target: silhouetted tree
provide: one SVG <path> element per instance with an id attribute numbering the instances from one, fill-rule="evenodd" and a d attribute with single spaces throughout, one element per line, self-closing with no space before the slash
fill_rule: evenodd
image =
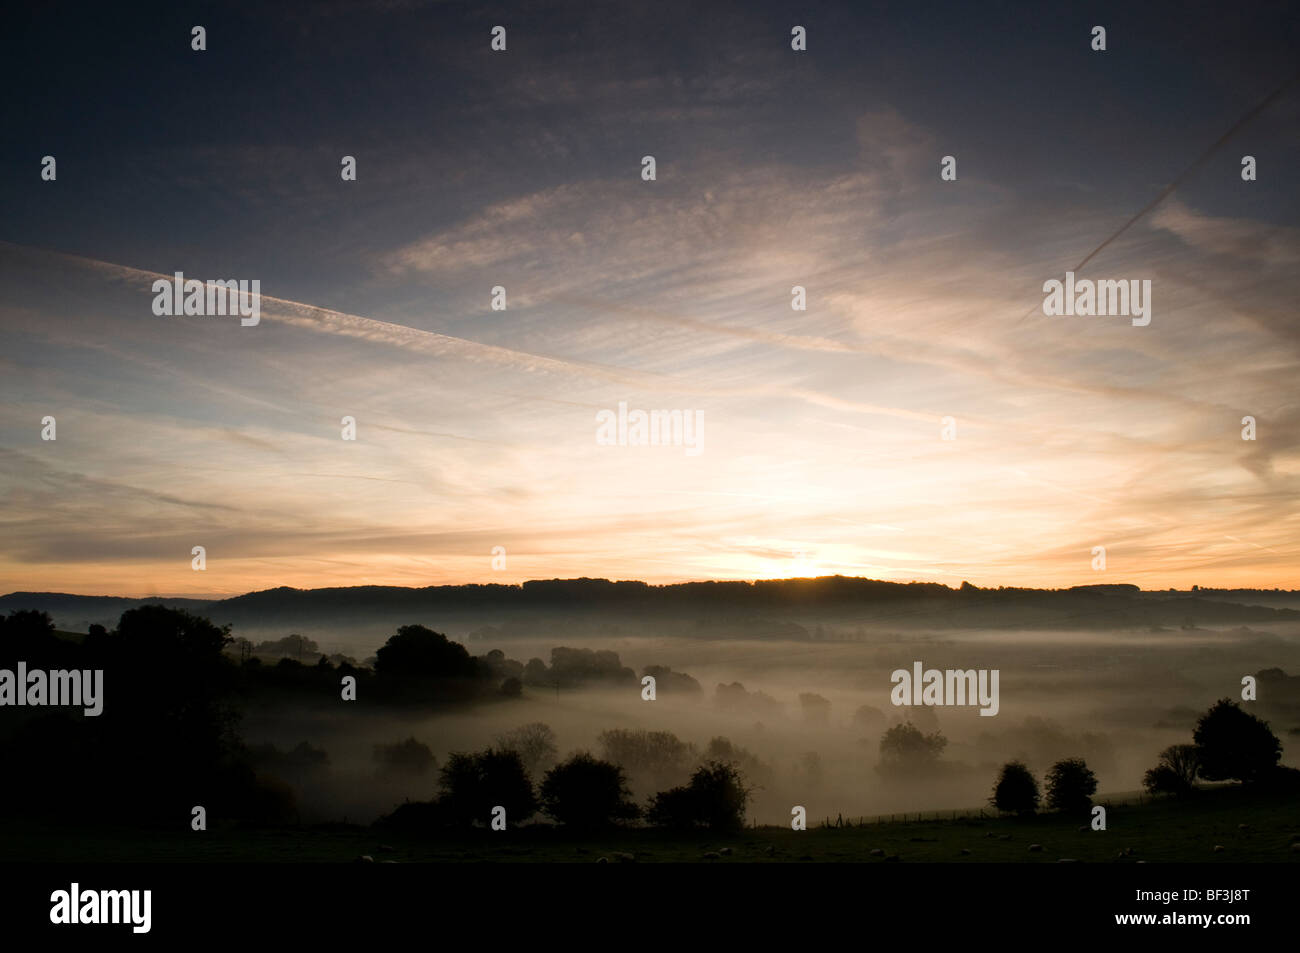
<path id="1" fill-rule="evenodd" d="M 614 823 L 639 817 L 640 810 L 632 800 L 623 772 L 617 765 L 597 759 L 587 753 L 578 753 L 548 771 L 540 787 L 540 803 L 545 813 L 567 827 L 586 829 L 606 827 Z"/>
<path id="2" fill-rule="evenodd" d="M 1046 779 L 1046 800 L 1049 807 L 1053 810 L 1069 813 L 1077 813 L 1086 812 L 1091 805 L 1091 798 L 1097 788 L 1097 778 L 1082 759 L 1075 758 L 1058 761 L 1051 768 Z"/>
<path id="3" fill-rule="evenodd" d="M 717 831 L 734 831 L 744 828 L 746 810 L 753 789 L 747 785 L 744 777 L 734 765 L 724 762 L 710 761 L 698 768 L 692 776 L 689 784 L 658 793 L 652 797 L 647 815 L 649 821 L 656 826 L 680 828 L 700 826 Z"/>
<path id="4" fill-rule="evenodd" d="M 520 679 L 512 676 L 507 678 L 502 682 L 501 691 L 506 697 L 517 698 L 522 695 L 522 683 Z"/>
<path id="5" fill-rule="evenodd" d="M 1144 774 L 1144 788 L 1152 794 L 1165 793 L 1183 795 L 1193 790 L 1200 763 L 1200 752 L 1197 746 L 1188 744 L 1171 745 L 1161 752 L 1157 766 Z"/>
<path id="6" fill-rule="evenodd" d="M 1266 722 L 1243 710 L 1231 699 L 1221 699 L 1199 719 L 1193 735 L 1200 757 L 1199 773 L 1201 777 L 1211 781 L 1233 779 L 1249 782 L 1260 780 L 1272 773 L 1280 758 L 1281 744 Z"/>
<path id="7" fill-rule="evenodd" d="M 404 625 L 376 653 L 375 671 L 380 676 L 404 678 L 472 678 L 477 672 L 475 661 L 463 646 L 421 625 Z"/>
<path id="8" fill-rule="evenodd" d="M 1038 784 L 1029 768 L 1020 761 L 1012 761 L 1003 766 L 989 803 L 1001 812 L 1022 815 L 1034 814 L 1037 810 L 1040 799 Z"/>
<path id="9" fill-rule="evenodd" d="M 695 792 L 688 786 L 677 786 L 651 796 L 646 814 L 647 821 L 654 826 L 679 830 L 686 830 L 694 828 L 700 823 Z"/>
<path id="10" fill-rule="evenodd" d="M 514 825 L 536 814 L 537 804 L 531 782 L 518 754 L 514 751 L 488 749 L 477 753 L 452 753 L 441 770 L 438 804 L 443 817 L 450 823 L 462 825 L 488 822 L 495 806 L 505 806 L 508 822 Z"/>
<path id="11" fill-rule="evenodd" d="M 54 622 L 47 612 L 34 610 L 13 610 L 7 616 L 0 619 L 0 635 L 7 639 L 34 636 L 52 635 L 55 630 Z"/>
<path id="12" fill-rule="evenodd" d="M 34 710 L 19 722 L 0 759 L 24 765 L 24 784 L 12 795 L 36 811 L 63 811 L 65 794 L 79 792 L 76 810 L 85 819 L 102 811 L 118 821 L 138 817 L 157 819 L 177 810 L 176 805 L 202 791 L 210 817 L 237 814 L 254 779 L 250 768 L 239 769 L 240 750 L 235 711 L 230 703 L 236 668 L 222 653 L 230 634 L 204 618 L 160 605 L 147 605 L 125 611 L 111 634 L 100 627 L 80 642 L 56 635 L 44 613 L 16 614 L 5 620 L 0 656 L 13 647 L 15 628 L 20 636 L 48 641 L 27 646 L 36 654 L 23 653 L 30 668 L 64 668 L 103 672 L 100 715 L 90 717 L 77 710 Z M 94 798 L 83 796 L 88 779 L 93 779 Z"/>
<path id="13" fill-rule="evenodd" d="M 27 610 L 12 611 L 7 617 L 0 617 L 0 664 L 11 669 L 17 661 L 21 660 L 33 667 L 44 665 L 51 667 L 61 667 L 65 664 L 71 665 L 78 652 L 78 645 L 55 636 L 55 626 L 50 616 L 43 611 Z"/>

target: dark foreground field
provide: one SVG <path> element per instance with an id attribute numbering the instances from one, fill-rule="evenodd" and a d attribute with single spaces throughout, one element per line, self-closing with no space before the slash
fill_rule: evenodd
<path id="1" fill-rule="evenodd" d="M 1300 807 L 1294 798 L 1232 788 L 1201 792 L 1184 803 L 1164 801 L 1111 808 L 1106 831 L 1080 830 L 1084 821 L 1046 814 L 1032 819 L 997 818 L 899 822 L 835 828 L 813 827 L 803 833 L 777 827 L 752 828 L 731 836 L 671 834 L 649 829 L 634 829 L 577 837 L 542 824 L 506 832 L 475 831 L 468 834 L 420 836 L 349 826 L 262 829 L 217 828 L 204 832 L 88 829 L 6 820 L 0 824 L 0 862 L 353 862 L 368 857 L 377 862 L 599 862 L 687 862 L 1050 863 L 1065 859 L 1093 863 L 1300 862 Z"/>

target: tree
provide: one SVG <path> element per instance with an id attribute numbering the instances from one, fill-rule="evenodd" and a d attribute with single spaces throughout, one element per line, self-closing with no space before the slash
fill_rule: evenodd
<path id="1" fill-rule="evenodd" d="M 746 811 L 752 790 L 745 782 L 745 778 L 733 764 L 727 762 L 709 761 L 697 769 L 692 776 L 689 786 L 695 798 L 695 806 L 698 819 L 706 828 L 716 831 L 731 831 L 743 829 Z"/>
<path id="2" fill-rule="evenodd" d="M 635 780 L 648 780 L 656 784 L 666 783 L 685 778 L 691 762 L 697 754 L 692 745 L 682 741 L 672 732 L 623 729 L 611 729 L 597 737 L 602 746 L 605 759 L 619 765 Z"/>
<path id="3" fill-rule="evenodd" d="M 753 789 L 746 784 L 744 777 L 735 766 L 726 762 L 710 761 L 696 769 L 689 784 L 657 793 L 651 798 L 647 819 L 656 826 L 682 829 L 700 826 L 716 831 L 735 831 L 744 828 L 746 810 Z"/>
<path id="4" fill-rule="evenodd" d="M 1053 810 L 1069 813 L 1077 813 L 1086 812 L 1091 805 L 1091 798 L 1097 788 L 1097 779 L 1084 760 L 1076 758 L 1058 761 L 1051 768 L 1046 779 L 1046 800 L 1049 807 Z"/>
<path id="5" fill-rule="evenodd" d="M 1209 781 L 1234 779 L 1246 782 L 1260 781 L 1274 772 L 1281 755 L 1281 744 L 1266 722 L 1243 710 L 1234 701 L 1225 698 L 1219 701 L 1199 719 L 1193 737 L 1199 752 L 1199 775 Z"/>
<path id="6" fill-rule="evenodd" d="M 505 697 L 516 698 L 521 697 L 522 693 L 522 683 L 519 678 L 511 676 L 502 681 L 501 692 Z"/>
<path id="7" fill-rule="evenodd" d="M 487 749 L 477 753 L 452 753 L 441 770 L 438 804 L 442 816 L 451 824 L 466 825 L 488 821 L 494 808 L 500 805 L 506 809 L 508 822 L 517 823 L 531 817 L 538 808 L 531 782 L 518 754 L 508 750 Z"/>
<path id="8" fill-rule="evenodd" d="M 223 649 L 231 640 L 228 626 L 219 627 L 204 617 L 159 605 L 147 605 L 124 611 L 115 630 L 97 645 L 107 682 L 116 687 L 112 703 L 107 703 L 101 727 L 111 727 L 129 737 L 138 732 L 167 750 L 166 773 L 180 773 L 184 761 L 206 770 L 234 751 L 238 743 L 235 729 L 239 715 L 224 699 L 233 688 L 233 668 Z"/>
<path id="9" fill-rule="evenodd" d="M 74 643 L 66 642 L 55 635 L 55 624 L 47 612 L 31 610 L 12 611 L 7 617 L 0 617 L 0 664 L 10 668 L 19 660 L 26 661 L 29 666 L 47 665 L 52 668 L 59 668 L 76 664 L 74 660 L 78 648 Z"/>
<path id="10" fill-rule="evenodd" d="M 636 681 L 635 672 L 630 668 L 622 666 L 618 654 L 608 650 L 594 650 L 564 647 L 554 647 L 551 652 L 550 677 L 565 688 L 593 681 L 615 683 Z"/>
<path id="11" fill-rule="evenodd" d="M 927 773 L 935 768 L 942 753 L 948 741 L 939 731 L 927 736 L 909 722 L 904 722 L 889 729 L 883 734 L 879 746 L 880 758 L 879 771 L 890 774 L 903 775 Z"/>
<path id="12" fill-rule="evenodd" d="M 585 752 L 576 754 L 546 773 L 540 789 L 540 800 L 543 812 L 568 828 L 591 829 L 607 827 L 620 821 L 633 819 L 641 815 L 638 806 L 633 802 L 622 770 L 615 764 L 597 759 Z"/>
<path id="13" fill-rule="evenodd" d="M 126 610 L 111 633 L 99 629 L 80 646 L 76 668 L 103 670 L 103 714 L 85 719 L 66 738 L 46 740 L 49 760 L 70 758 L 84 777 L 97 778 L 93 810 L 105 811 L 116 817 L 154 817 L 202 790 L 209 818 L 236 815 L 254 780 L 251 769 L 239 763 L 243 755 L 237 731 L 238 714 L 231 701 L 237 675 L 233 662 L 223 654 L 230 640 L 229 629 L 186 611 L 153 604 Z M 39 762 L 28 762 L 29 777 L 43 775 Z"/>
<path id="14" fill-rule="evenodd" d="M 502 750 L 516 751 L 529 774 L 535 775 L 552 766 L 555 762 L 558 751 L 555 733 L 546 723 L 534 722 L 514 729 L 496 738 L 497 747 Z"/>
<path id="15" fill-rule="evenodd" d="M 477 665 L 464 646 L 450 640 L 445 635 L 433 631 L 421 625 L 404 625 L 376 653 L 375 671 L 379 676 L 407 678 L 468 678 L 477 674 Z"/>
<path id="16" fill-rule="evenodd" d="M 1003 766 L 989 802 L 1000 812 L 1022 815 L 1030 815 L 1036 813 L 1040 799 L 1040 794 L 1037 782 L 1029 768 L 1020 761 L 1012 761 Z"/>
<path id="17" fill-rule="evenodd" d="M 53 635 L 56 626 L 49 614 L 43 611 L 31 610 L 15 610 L 10 612 L 8 616 L 0 618 L 0 630 L 6 638 L 29 636 Z"/>
<path id="18" fill-rule="evenodd" d="M 218 627 L 207 619 L 179 609 L 171 609 L 159 604 L 142 606 L 123 612 L 114 635 L 113 648 L 136 663 L 144 663 L 159 667 L 182 666 L 192 669 L 199 667 L 209 669 L 222 667 L 222 651 L 231 640 L 228 627 Z"/>
<path id="19" fill-rule="evenodd" d="M 1144 788 L 1152 794 L 1165 793 L 1183 795 L 1193 790 L 1200 763 L 1200 752 L 1196 745 L 1181 744 L 1167 747 L 1159 756 L 1159 762 L 1156 767 L 1146 772 L 1144 776 Z"/>
<path id="20" fill-rule="evenodd" d="M 668 666 L 651 665 L 644 670 L 643 674 L 654 677 L 656 681 L 656 691 L 661 694 L 665 693 L 698 697 L 703 696 L 703 689 L 699 682 L 688 674 L 681 672 L 675 672 Z"/>

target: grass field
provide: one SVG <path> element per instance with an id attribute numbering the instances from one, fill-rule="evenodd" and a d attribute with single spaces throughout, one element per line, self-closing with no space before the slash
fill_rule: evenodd
<path id="1" fill-rule="evenodd" d="M 1296 798 L 1229 788 L 1202 792 L 1186 802 L 1161 801 L 1111 807 L 1105 832 L 1086 829 L 1085 818 L 1070 819 L 1048 814 L 1029 819 L 1002 818 L 912 821 L 825 828 L 818 825 L 802 832 L 776 827 L 751 828 L 731 836 L 670 834 L 648 829 L 629 829 L 580 838 L 540 823 L 505 832 L 480 831 L 423 837 L 342 825 L 258 830 L 219 826 L 204 832 L 123 829 L 81 828 L 7 820 L 0 824 L 0 862 L 353 862 L 366 855 L 376 862 L 599 862 L 682 862 L 1053 863 L 1065 858 L 1091 863 L 1182 862 L 1300 862 L 1300 808 Z"/>

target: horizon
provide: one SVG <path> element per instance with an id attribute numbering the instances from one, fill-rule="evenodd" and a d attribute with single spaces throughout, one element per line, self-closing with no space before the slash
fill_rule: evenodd
<path id="1" fill-rule="evenodd" d="M 655 589 L 711 583 L 727 583 L 740 584 L 815 582 L 827 579 L 840 579 L 893 584 L 903 586 L 917 584 L 942 586 L 950 591 L 959 591 L 969 582 L 964 580 L 954 585 L 922 579 L 892 580 L 862 576 L 824 575 L 808 577 L 795 576 L 758 579 L 687 579 L 665 582 L 590 576 L 568 577 L 541 577 L 509 582 L 494 580 L 479 582 L 433 583 L 426 585 L 402 585 L 366 584 L 299 587 L 284 585 L 266 586 L 231 594 L 175 593 L 126 594 L 120 591 L 91 593 L 60 590 L 44 590 L 22 589 L 0 593 L 0 598 L 21 594 L 57 595 L 91 598 L 119 598 L 132 600 L 167 599 L 203 601 L 220 601 L 241 596 L 289 589 L 298 592 L 367 588 L 422 589 L 447 589 L 477 586 L 497 586 L 509 588 L 520 588 L 528 583 L 549 582 L 582 582 L 637 583 Z M 1277 587 L 1237 586 L 1224 587 L 1195 584 L 1186 588 L 1144 588 L 1137 583 L 1120 580 L 1103 582 L 1086 582 L 1069 585 L 1046 587 L 1007 585 L 982 586 L 971 583 L 970 587 L 983 591 L 998 591 L 1017 590 L 1043 592 L 1063 592 L 1077 589 L 1135 587 L 1142 593 L 1173 592 L 1179 593 L 1248 591 L 1294 593 L 1300 590 Z"/>

